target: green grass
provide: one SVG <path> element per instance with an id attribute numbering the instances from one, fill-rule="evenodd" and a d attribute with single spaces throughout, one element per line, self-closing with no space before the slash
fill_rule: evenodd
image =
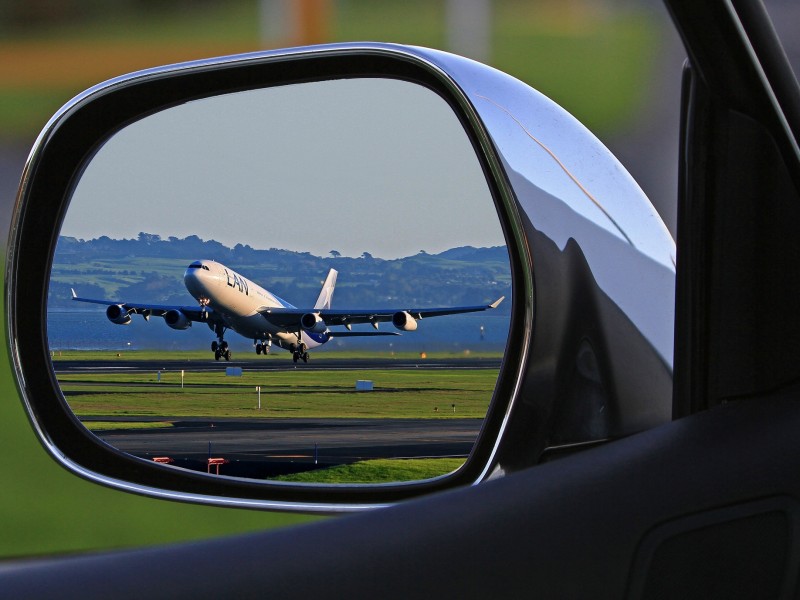
<path id="1" fill-rule="evenodd" d="M 153 429 L 169 428 L 174 425 L 170 422 L 162 421 L 134 422 L 112 421 L 84 421 L 83 424 L 88 430 L 93 431 L 128 430 Z"/>
<path id="2" fill-rule="evenodd" d="M 74 94 L 73 90 L 56 89 L 44 91 L 35 89 L 17 88 L 0 88 L 0 133 L 11 138 L 21 138 L 30 137 L 45 125 L 49 117 L 53 114 Z"/>
<path id="3" fill-rule="evenodd" d="M 34 32 L 26 31 L 24 35 L 9 36 L 9 40 L 18 40 L 46 42 L 59 41 L 74 41 L 84 43 L 90 40 L 98 42 L 173 43 L 191 42 L 199 39 L 222 42 L 238 42 L 258 39 L 257 2 L 240 1 L 230 2 L 208 3 L 201 10 L 189 9 L 177 3 L 159 3 L 148 6 L 148 10 L 138 10 L 125 3 L 116 3 L 113 11 L 98 12 L 96 17 L 70 23 L 43 27 Z"/>
<path id="4" fill-rule="evenodd" d="M 224 372 L 214 373 L 186 372 L 182 388 L 180 371 L 163 372 L 159 381 L 156 373 L 60 374 L 59 381 L 70 406 L 78 417 L 111 416 L 122 417 L 145 416 L 196 417 L 390 418 L 484 418 L 497 378 L 497 369 L 465 370 L 375 370 L 360 374 L 349 371 L 311 371 L 299 369 L 280 372 L 244 372 L 241 377 L 226 377 Z M 374 391 L 355 392 L 355 379 L 371 379 L 374 383 Z M 258 410 L 256 386 L 260 386 L 262 410 Z"/>
<path id="5" fill-rule="evenodd" d="M 0 133 L 32 136 L 56 107 L 87 86 L 123 72 L 167 62 L 269 47 L 259 37 L 256 0 L 203 5 L 202 11 L 151 7 L 147 12 L 135 12 L 124 9 L 102 12 L 94 19 L 66 24 L 0 40 L 0 50 L 6 46 L 8 57 L 30 55 L 32 46 L 42 48 L 50 57 L 15 70 L 11 63 L 0 82 Z M 567 8 L 555 2 L 523 3 L 516 0 L 499 0 L 493 4 L 491 64 L 523 80 L 559 102 L 595 131 L 605 132 L 624 125 L 642 107 L 644 83 L 654 66 L 660 42 L 654 17 L 645 11 L 630 9 L 592 9 L 592 5 L 572 1 Z M 418 0 L 403 2 L 353 0 L 337 3 L 329 33 L 330 41 L 374 40 L 445 48 L 444 3 Z M 57 67 L 51 57 L 69 54 L 74 47 L 80 52 L 81 60 L 72 60 L 66 69 Z M 32 70 L 44 69 L 40 76 L 30 83 Z M 277 45 L 286 45 L 291 40 L 274 40 Z M 86 47 L 98 49 L 86 54 Z M 114 48 L 113 55 L 104 48 Z"/>
<path id="6" fill-rule="evenodd" d="M 394 483 L 402 481 L 415 481 L 433 478 L 451 473 L 462 466 L 464 462 L 464 458 L 438 458 L 434 459 L 376 459 L 311 471 L 276 477 L 274 479 L 280 481 L 326 484 L 376 483 Z"/>

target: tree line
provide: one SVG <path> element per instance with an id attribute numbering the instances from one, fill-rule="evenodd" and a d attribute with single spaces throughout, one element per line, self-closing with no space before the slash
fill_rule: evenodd
<path id="1" fill-rule="evenodd" d="M 346 257 L 333 248 L 325 257 L 278 248 L 258 249 L 242 244 L 229 247 L 215 240 L 204 240 L 196 236 L 163 238 L 159 235 L 142 232 L 136 239 L 112 239 L 106 236 L 90 240 L 60 236 L 54 259 L 49 298 L 51 309 L 72 308 L 70 288 L 74 288 L 81 296 L 129 302 L 142 301 L 168 304 L 191 305 L 193 301 L 183 286 L 182 275 L 189 263 L 198 259 L 211 259 L 222 263 L 297 306 L 312 306 L 328 269 L 335 268 L 339 273 L 333 305 L 368 308 L 395 305 L 422 306 L 439 306 L 488 303 L 503 295 L 510 298 L 511 280 L 507 249 L 503 246 L 486 248 L 458 247 L 434 255 L 422 251 L 412 256 L 394 259 L 377 258 L 367 250 L 358 257 Z"/>

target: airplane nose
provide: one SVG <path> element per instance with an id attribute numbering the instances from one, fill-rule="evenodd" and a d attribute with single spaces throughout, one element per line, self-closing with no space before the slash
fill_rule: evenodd
<path id="1" fill-rule="evenodd" d="M 205 287 L 203 280 L 205 272 L 204 272 L 200 263 L 192 263 L 186 270 L 184 274 L 184 282 L 185 286 L 190 293 L 195 296 L 202 292 Z"/>
<path id="2" fill-rule="evenodd" d="M 197 261 L 189 265 L 184 274 L 184 282 L 185 286 L 192 296 L 196 298 L 207 298 L 216 292 L 225 281 L 224 276 L 212 261 Z"/>

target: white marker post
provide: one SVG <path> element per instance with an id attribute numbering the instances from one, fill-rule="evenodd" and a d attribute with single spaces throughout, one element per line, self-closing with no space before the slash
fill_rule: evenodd
<path id="1" fill-rule="evenodd" d="M 256 390 L 258 395 L 258 410 L 261 410 L 261 386 L 256 386 Z"/>
<path id="2" fill-rule="evenodd" d="M 181 388 L 184 389 L 184 370 L 181 370 Z"/>

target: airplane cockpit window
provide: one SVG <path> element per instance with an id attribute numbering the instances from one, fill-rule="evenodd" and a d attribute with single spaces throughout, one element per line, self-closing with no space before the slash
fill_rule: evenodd
<path id="1" fill-rule="evenodd" d="M 337 483 L 365 483 L 424 479 L 453 472 L 463 464 L 479 435 L 495 387 L 509 333 L 511 278 L 509 258 L 495 203 L 470 139 L 450 106 L 432 90 L 406 81 L 370 78 L 313 82 L 236 93 L 194 101 L 145 117 L 114 134 L 88 163 L 73 193 L 53 261 L 48 308 L 48 334 L 54 369 L 66 402 L 85 426 L 108 444 L 138 458 L 202 472 L 255 479 Z M 137 206 L 137 210 L 121 217 L 118 206 Z"/>

